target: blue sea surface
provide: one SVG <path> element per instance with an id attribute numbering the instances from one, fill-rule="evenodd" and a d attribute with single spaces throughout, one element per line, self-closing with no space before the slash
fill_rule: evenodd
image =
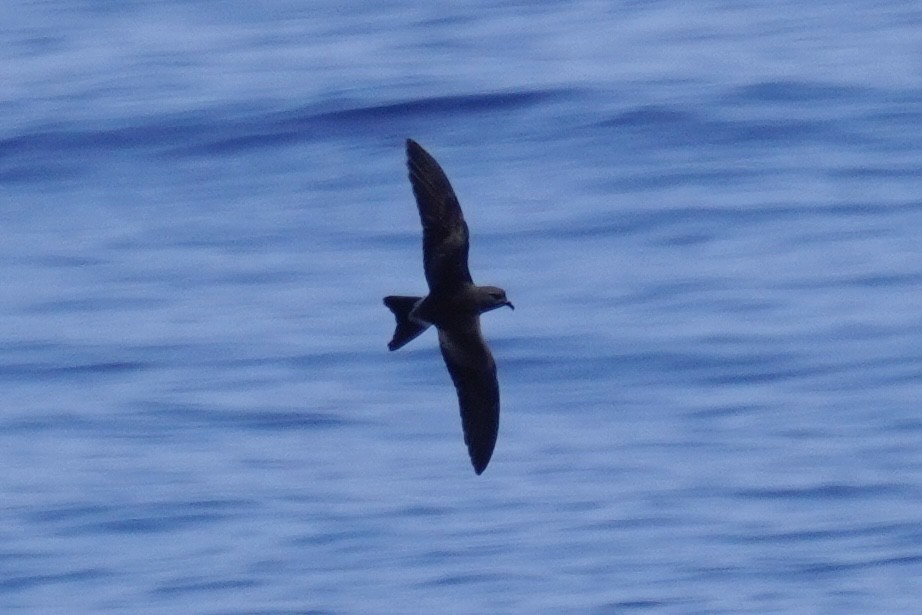
<path id="1" fill-rule="evenodd" d="M 730 614 L 919 612 L 922 586 L 922 7 L 898 2 L 560 2 L 311 2 L 32 0 L 0 8 L 0 612 L 250 615 L 452 613 Z M 383 295 L 424 293 L 418 217 L 407 179 L 403 146 L 411 136 L 439 159 L 455 186 L 471 229 L 471 269 L 477 283 L 504 286 L 517 308 L 484 315 L 483 329 L 497 360 L 502 392 L 501 432 L 493 460 L 483 476 L 475 476 L 462 441 L 457 399 L 431 331 L 394 354 L 385 349 L 394 325 Z"/>

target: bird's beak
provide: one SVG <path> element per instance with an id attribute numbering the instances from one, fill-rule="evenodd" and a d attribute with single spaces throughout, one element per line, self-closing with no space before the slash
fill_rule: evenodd
<path id="1" fill-rule="evenodd" d="M 509 301 L 508 301 L 504 304 L 507 306 L 512 310 L 514 311 L 515 309 L 514 305 Z"/>

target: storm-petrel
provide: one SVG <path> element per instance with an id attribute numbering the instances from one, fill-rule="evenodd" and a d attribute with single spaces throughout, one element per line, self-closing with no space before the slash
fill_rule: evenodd
<path id="1" fill-rule="evenodd" d="M 498 432 L 500 405 L 495 361 L 482 336 L 479 315 L 502 306 L 514 307 L 500 287 L 474 285 L 468 268 L 469 232 L 457 198 L 447 177 L 435 159 L 413 140 L 407 139 L 406 146 L 409 174 L 423 229 L 423 250 L 424 270 L 429 289 L 427 297 L 386 296 L 383 303 L 395 314 L 397 324 L 393 338 L 388 345 L 390 351 L 396 350 L 421 334 L 432 324 L 437 328 L 441 352 L 458 394 L 464 437 L 475 472 L 480 475 L 488 465 L 494 449 Z"/>

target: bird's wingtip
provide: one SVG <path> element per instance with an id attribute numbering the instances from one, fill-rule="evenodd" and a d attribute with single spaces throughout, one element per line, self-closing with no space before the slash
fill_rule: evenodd
<path id="1" fill-rule="evenodd" d="M 487 460 L 477 459 L 471 458 L 471 462 L 476 475 L 481 475 L 486 469 L 489 463 L 489 457 Z"/>

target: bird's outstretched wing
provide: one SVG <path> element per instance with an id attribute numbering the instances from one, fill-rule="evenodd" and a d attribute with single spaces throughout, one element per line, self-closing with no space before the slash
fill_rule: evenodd
<path id="1" fill-rule="evenodd" d="M 469 326 L 450 330 L 439 329 L 439 340 L 441 352 L 458 395 L 464 438 L 475 472 L 479 475 L 485 470 L 492 456 L 498 433 L 500 408 L 499 391 L 495 362 L 480 332 L 479 317 L 474 316 Z"/>
<path id="2" fill-rule="evenodd" d="M 406 145 L 409 175 L 418 208 L 423 229 L 423 251 L 425 275 L 431 292 L 473 282 L 468 267 L 469 233 L 458 200 L 446 175 L 435 159 L 413 140 L 408 139 Z"/>

